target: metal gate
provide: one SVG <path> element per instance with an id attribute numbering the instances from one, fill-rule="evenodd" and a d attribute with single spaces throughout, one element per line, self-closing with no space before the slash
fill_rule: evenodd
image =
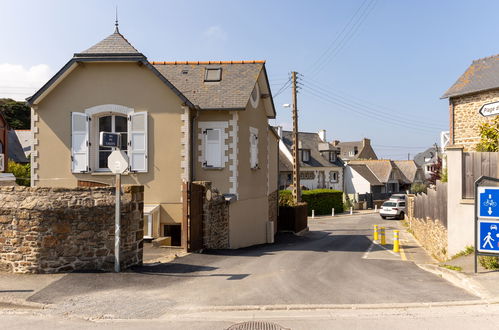
<path id="1" fill-rule="evenodd" d="M 182 246 L 189 252 L 203 250 L 203 206 L 204 186 L 192 183 L 183 183 L 183 207 L 182 240 Z"/>

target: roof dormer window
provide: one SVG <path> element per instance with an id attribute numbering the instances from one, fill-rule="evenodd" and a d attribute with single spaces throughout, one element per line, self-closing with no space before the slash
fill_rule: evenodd
<path id="1" fill-rule="evenodd" d="M 301 149 L 300 152 L 301 160 L 304 162 L 309 162 L 310 160 L 310 150 L 308 149 Z"/>
<path id="2" fill-rule="evenodd" d="M 204 81 L 207 82 L 219 82 L 221 81 L 222 73 L 222 68 L 206 68 L 205 73 L 205 77 Z"/>

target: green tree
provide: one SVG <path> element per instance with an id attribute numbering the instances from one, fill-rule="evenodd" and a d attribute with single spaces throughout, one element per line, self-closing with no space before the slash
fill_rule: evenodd
<path id="1" fill-rule="evenodd" d="M 490 122 L 483 123 L 479 126 L 480 136 L 481 137 L 480 141 L 476 146 L 476 151 L 483 152 L 498 152 L 499 126 L 499 116 L 497 116 Z"/>
<path id="2" fill-rule="evenodd" d="M 26 102 L 21 102 L 10 99 L 5 99 L 0 99 L 0 111 L 5 118 L 9 126 L 13 129 L 30 129 L 30 109 Z"/>

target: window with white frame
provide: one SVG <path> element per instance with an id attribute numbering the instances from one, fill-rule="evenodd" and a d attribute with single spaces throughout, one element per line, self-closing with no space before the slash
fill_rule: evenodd
<path id="1" fill-rule="evenodd" d="M 120 149 L 125 151 L 129 157 L 129 171 L 134 172 L 147 172 L 148 168 L 148 147 L 147 134 L 148 130 L 147 119 L 147 112 L 134 112 L 133 109 L 117 105 L 103 105 L 87 109 L 84 113 L 74 112 L 71 115 L 71 151 L 72 173 L 108 172 L 107 160 L 113 148 L 99 147 L 99 132 L 105 132 L 120 133 L 121 137 Z"/>
<path id="2" fill-rule="evenodd" d="M 308 149 L 300 149 L 300 157 L 303 163 L 304 162 L 309 162 L 310 160 L 310 150 Z"/>
<path id="3" fill-rule="evenodd" d="M 338 182 L 338 172 L 336 171 L 330 171 L 329 174 L 329 180 L 331 183 L 335 183 Z"/>
<path id="4" fill-rule="evenodd" d="M 259 168 L 258 159 L 258 129 L 251 127 L 250 128 L 250 167 L 251 169 L 255 169 Z"/>
<path id="5" fill-rule="evenodd" d="M 204 167 L 208 167 L 219 168 L 223 167 L 222 164 L 223 151 L 222 146 L 222 128 L 207 128 L 203 130 L 205 158 L 203 164 Z"/>
<path id="6" fill-rule="evenodd" d="M 228 158 L 225 154 L 228 149 L 228 145 L 226 145 L 226 140 L 228 139 L 228 135 L 225 131 L 228 126 L 228 122 L 222 121 L 218 122 L 214 121 L 208 121 L 204 122 L 199 122 L 198 126 L 200 130 L 199 139 L 199 149 L 201 153 L 199 160 L 203 168 L 210 169 L 224 168 Z"/>

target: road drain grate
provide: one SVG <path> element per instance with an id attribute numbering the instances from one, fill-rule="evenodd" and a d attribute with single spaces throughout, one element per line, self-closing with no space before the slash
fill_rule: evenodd
<path id="1" fill-rule="evenodd" d="M 276 323 L 260 321 L 250 321 L 246 322 L 235 324 L 226 329 L 227 330 L 289 330 L 289 328 L 285 328 Z"/>

